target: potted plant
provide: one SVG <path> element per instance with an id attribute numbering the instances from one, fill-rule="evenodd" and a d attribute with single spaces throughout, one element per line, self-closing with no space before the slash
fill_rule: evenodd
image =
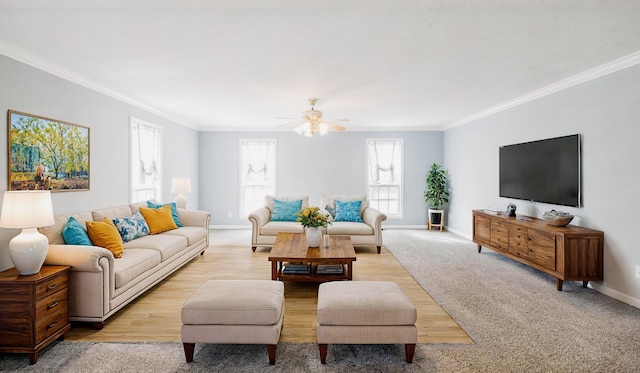
<path id="1" fill-rule="evenodd" d="M 442 231 L 442 217 L 444 212 L 441 208 L 444 204 L 449 202 L 449 194 L 446 188 L 447 176 L 445 171 L 438 163 L 433 163 L 430 169 L 427 173 L 426 180 L 426 185 L 427 187 L 424 193 L 425 201 L 429 206 L 429 230 L 432 225 L 440 225 Z"/>

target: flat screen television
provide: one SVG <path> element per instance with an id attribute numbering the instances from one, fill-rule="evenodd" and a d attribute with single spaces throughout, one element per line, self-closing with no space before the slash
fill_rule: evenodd
<path id="1" fill-rule="evenodd" d="M 519 199 L 568 206 L 581 207 L 581 140 L 579 134 L 573 135 L 503 146 L 499 150 L 499 179 L 500 197 Z"/>

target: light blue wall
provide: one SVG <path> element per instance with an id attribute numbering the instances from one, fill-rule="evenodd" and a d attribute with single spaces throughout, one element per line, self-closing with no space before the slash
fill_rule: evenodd
<path id="1" fill-rule="evenodd" d="M 404 143 L 404 218 L 387 220 L 384 225 L 422 226 L 426 225 L 426 207 L 423 196 L 426 173 L 432 162 L 442 163 L 443 151 L 443 132 L 333 132 L 321 137 L 307 138 L 292 132 L 206 132 L 200 134 L 200 170 L 201 208 L 212 212 L 212 225 L 250 225 L 246 217 L 239 217 L 239 144 L 241 139 L 277 139 L 277 176 L 276 195 L 308 195 L 312 204 L 318 204 L 322 194 L 366 194 L 366 138 L 402 138 Z"/>
<path id="2" fill-rule="evenodd" d="M 0 112 L 6 119 L 6 113 L 10 109 L 90 127 L 90 191 L 78 192 L 57 192 L 52 195 L 54 214 L 61 214 L 121 205 L 129 203 L 130 172 L 129 167 L 129 124 L 131 116 L 162 126 L 164 130 L 164 156 L 163 201 L 171 201 L 175 196 L 170 193 L 171 176 L 188 176 L 192 178 L 195 190 L 188 197 L 190 206 L 198 207 L 198 132 L 112 98 L 4 56 L 0 55 Z M 7 190 L 7 129 L 5 120 L 4 130 L 0 132 L 0 192 Z M 0 270 L 13 267 L 6 248 L 10 239 L 20 231 L 0 228 Z"/>
<path id="3" fill-rule="evenodd" d="M 572 224 L 602 230 L 605 235 L 604 262 L 604 281 L 593 285 L 596 289 L 640 308 L 640 280 L 634 276 L 635 265 L 640 263 L 640 253 L 637 231 L 640 221 L 637 214 L 640 209 L 640 155 L 638 149 L 640 114 L 640 64 L 626 69 L 447 131 L 444 135 L 444 163 L 449 172 L 452 195 L 448 218 L 449 229 L 470 238 L 472 233 L 471 210 L 492 207 L 505 208 L 510 201 L 516 204 L 518 213 L 539 217 L 547 210 L 554 209 L 570 212 L 576 216 Z M 583 208 L 574 208 L 500 198 L 498 184 L 498 147 L 504 145 L 565 135 L 582 133 Z"/>

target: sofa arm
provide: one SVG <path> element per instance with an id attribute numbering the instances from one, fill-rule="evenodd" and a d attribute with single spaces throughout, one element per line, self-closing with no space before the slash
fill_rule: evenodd
<path id="1" fill-rule="evenodd" d="M 178 212 L 178 216 L 181 223 L 185 226 L 194 226 L 203 227 L 208 230 L 211 216 L 209 211 L 181 209 L 179 207 Z"/>
<path id="2" fill-rule="evenodd" d="M 270 221 L 270 211 L 267 207 L 263 207 L 256 210 L 249 214 L 248 218 L 254 227 L 254 229 L 258 227 L 258 231 L 263 226 Z"/>
<path id="3" fill-rule="evenodd" d="M 65 265 L 72 266 L 71 271 L 101 272 L 104 270 L 100 264 L 100 260 L 104 258 L 108 261 L 110 270 L 113 268 L 114 260 L 113 254 L 107 249 L 95 246 L 71 245 L 49 245 L 48 252 L 45 260 L 45 264 L 50 265 Z"/>
<path id="4" fill-rule="evenodd" d="M 381 229 L 381 225 L 383 221 L 387 219 L 386 215 L 378 210 L 371 207 L 366 207 L 362 214 L 362 218 L 364 222 L 374 228 L 374 231 L 379 232 Z"/>

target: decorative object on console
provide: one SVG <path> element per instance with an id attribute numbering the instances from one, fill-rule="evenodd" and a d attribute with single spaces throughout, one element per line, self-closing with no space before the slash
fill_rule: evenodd
<path id="1" fill-rule="evenodd" d="M 447 177 L 446 172 L 439 164 L 433 163 L 426 177 L 426 184 L 427 188 L 424 193 L 425 201 L 429 206 L 428 215 L 428 227 L 430 231 L 433 226 L 439 226 L 440 230 L 442 230 L 444 223 L 444 210 L 439 208 L 444 204 L 449 202 L 449 194 L 446 188 Z"/>
<path id="2" fill-rule="evenodd" d="M 551 211 L 546 211 L 543 215 L 543 219 L 550 225 L 559 227 L 563 227 L 569 224 L 574 216 L 568 213 L 554 210 L 549 210 Z"/>
<path id="3" fill-rule="evenodd" d="M 39 272 L 46 257 L 49 243 L 46 236 L 38 232 L 37 228 L 54 225 L 54 218 L 50 191 L 5 191 L 3 200 L 2 211 L 0 217 L 0 227 L 7 228 L 21 228 L 22 232 L 11 240 L 9 244 L 9 251 L 11 259 L 20 275 L 31 275 Z"/>
<path id="4" fill-rule="evenodd" d="M 507 207 L 507 216 L 511 217 L 515 217 L 516 215 L 516 210 L 517 208 L 515 204 L 511 203 L 509 203 Z"/>
<path id="5" fill-rule="evenodd" d="M 175 200 L 176 206 L 179 208 L 186 208 L 188 203 L 187 197 L 182 193 L 191 193 L 191 185 L 190 178 L 186 177 L 175 177 L 172 179 L 171 192 L 173 193 L 177 193 Z"/>
<path id="6" fill-rule="evenodd" d="M 318 132 L 322 137 L 331 130 L 344 131 L 345 127 L 336 124 L 331 122 L 338 121 L 348 121 L 348 119 L 322 119 L 322 112 L 313 108 L 317 102 L 317 98 L 310 98 L 309 102 L 311 106 L 310 110 L 303 111 L 302 123 L 295 127 L 294 131 L 299 134 L 309 137 L 313 137 Z M 292 124 L 297 124 L 300 122 L 292 122 L 290 123 L 286 123 L 280 126 L 284 126 Z M 297 118 L 286 118 L 280 117 L 279 119 L 299 119 Z"/>
<path id="7" fill-rule="evenodd" d="M 297 217 L 296 221 L 300 222 L 305 228 L 306 239 L 310 247 L 320 247 L 322 239 L 322 233 L 321 228 L 331 223 L 330 218 L 332 217 L 327 213 L 323 213 L 319 207 L 310 206 L 300 210 L 294 215 Z"/>

